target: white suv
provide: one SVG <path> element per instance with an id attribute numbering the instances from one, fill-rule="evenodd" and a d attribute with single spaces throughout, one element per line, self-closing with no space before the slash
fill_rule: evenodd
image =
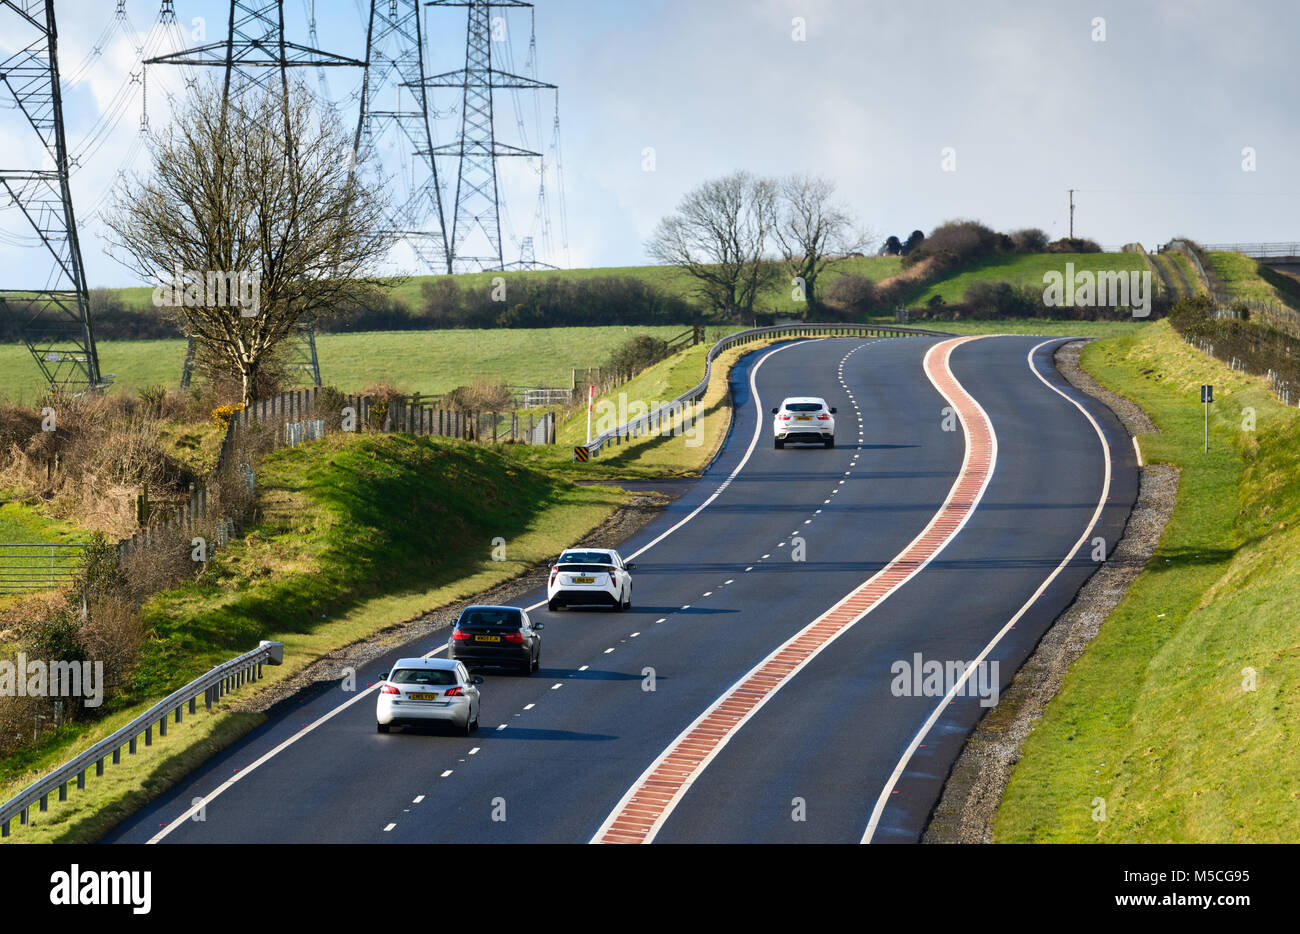
<path id="1" fill-rule="evenodd" d="M 771 410 L 774 416 L 773 427 L 776 449 L 782 449 L 787 441 L 821 443 L 827 448 L 834 448 L 835 407 L 827 407 L 825 400 L 818 397 L 789 397 L 780 406 Z"/>

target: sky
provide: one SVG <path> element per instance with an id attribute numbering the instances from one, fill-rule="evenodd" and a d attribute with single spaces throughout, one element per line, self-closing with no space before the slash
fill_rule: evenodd
<path id="1" fill-rule="evenodd" d="M 546 153 L 545 160 L 501 159 L 507 262 L 518 258 L 523 237 L 533 236 L 537 259 L 568 268 L 649 264 L 644 243 L 689 190 L 712 178 L 741 169 L 772 176 L 795 172 L 824 176 L 875 242 L 956 218 L 975 218 L 1001 231 L 1034 225 L 1060 237 L 1068 230 L 1068 189 L 1076 189 L 1075 232 L 1108 246 L 1140 241 L 1150 248 L 1180 235 L 1211 243 L 1300 240 L 1299 122 L 1294 119 L 1300 4 L 1290 0 L 1081 0 L 708 0 L 540 0 L 532 10 L 495 10 L 503 20 L 493 45 L 494 63 L 559 86 L 557 91 L 496 92 L 497 138 Z M 106 231 L 97 216 L 121 172 L 147 173 L 150 155 L 140 136 L 141 86 L 130 79 L 151 36 L 160 51 L 224 39 L 230 4 L 221 0 L 174 0 L 180 34 L 150 31 L 161 5 L 155 0 L 125 0 L 126 21 L 115 20 L 115 0 L 56 0 L 67 140 L 79 158 L 70 182 L 90 287 L 142 284 L 107 252 Z M 12 206 L 0 206 L 0 288 L 42 287 L 51 265 Z M 319 47 L 362 59 L 369 0 L 314 0 Z M 465 9 L 427 9 L 426 72 L 451 71 L 464 65 Z M 4 168 L 41 165 L 40 146 L 0 88 L 0 164 Z M 186 92 L 178 69 L 150 65 L 145 77 L 150 127 L 164 127 Z M 329 71 L 325 83 L 344 123 L 355 126 L 360 69 L 340 68 Z M 434 141 L 447 143 L 457 135 L 458 91 L 435 94 Z M 383 172 L 398 191 L 410 179 L 408 146 L 382 149 Z M 308 0 L 285 0 L 288 39 L 308 45 Z M 0 7 L 0 56 L 7 57 L 31 37 Z M 546 178 L 549 229 L 537 218 L 539 162 Z M 456 162 L 439 161 L 450 220 Z M 398 250 L 392 271 L 425 272 L 414 255 Z M 562 160 L 552 146 L 557 94 Z M 528 56 L 530 26 L 536 30 L 536 57 Z"/>

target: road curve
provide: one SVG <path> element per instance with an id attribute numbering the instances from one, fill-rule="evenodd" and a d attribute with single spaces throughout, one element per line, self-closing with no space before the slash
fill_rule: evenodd
<path id="1" fill-rule="evenodd" d="M 731 374 L 736 414 L 723 450 L 702 479 L 620 549 L 639 555 L 632 612 L 535 611 L 545 624 L 541 673 L 530 678 L 485 673 L 481 731 L 469 740 L 431 733 L 375 733 L 371 684 L 397 657 L 439 651 L 439 640 L 403 646 L 358 672 L 359 693 L 328 683 L 278 706 L 266 724 L 215 756 L 105 837 L 113 842 L 581 842 L 592 840 L 651 765 L 709 708 L 774 652 L 891 564 L 942 512 L 968 458 L 967 433 L 943 411 L 953 403 L 925 374 L 924 359 L 940 341 L 928 339 L 825 339 L 784 344 L 745 356 Z M 986 658 L 998 663 L 1001 688 L 1095 567 L 1081 535 L 1113 549 L 1137 490 L 1133 452 L 1111 412 L 1064 384 L 1050 364 L 1054 343 L 1019 337 L 990 337 L 950 344 L 945 354 L 954 384 L 986 413 L 998 451 L 981 498 L 941 551 L 802 665 L 722 744 L 658 823 L 658 841 L 859 841 L 890 778 L 896 778 L 875 825 L 873 841 L 917 840 L 966 733 L 984 711 L 978 697 L 956 697 L 936 719 L 934 696 L 898 696 L 890 666 L 913 659 L 972 660 L 1027 606 Z M 820 394 L 837 407 L 837 448 L 772 447 L 766 411 L 785 395 Z M 928 720 L 926 742 L 914 742 Z"/>

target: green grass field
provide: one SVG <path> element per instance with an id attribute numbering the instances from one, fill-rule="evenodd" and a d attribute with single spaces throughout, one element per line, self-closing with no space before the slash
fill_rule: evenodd
<path id="1" fill-rule="evenodd" d="M 1178 501 L 1155 555 L 1074 667 L 1025 744 L 996 818 L 995 839 L 1001 842 L 1296 842 L 1300 758 L 1295 755 L 1300 709 L 1300 655 L 1297 651 L 1294 609 L 1300 599 L 1300 478 L 1293 456 L 1300 442 L 1300 412 L 1280 406 L 1260 378 L 1234 372 L 1184 344 L 1164 321 L 1129 335 L 1092 344 L 1084 351 L 1083 364 L 1103 385 L 1140 403 L 1163 432 L 1139 437 L 1147 462 L 1175 464 L 1181 471 Z M 1215 385 L 1209 454 L 1202 451 L 1202 414 L 1198 386 Z M 1097 820 L 1099 799 L 1104 799 L 1105 820 Z"/>
<path id="2" fill-rule="evenodd" d="M 907 298 L 907 305 L 924 305 L 937 295 L 950 304 L 962 302 L 967 289 L 977 281 L 1006 282 L 1018 287 L 1028 287 L 1040 290 L 1045 288 L 1043 275 L 1054 270 L 1064 276 L 1067 263 L 1073 263 L 1075 271 L 1142 271 L 1148 268 L 1138 253 L 1094 253 L 1076 254 L 1060 253 L 986 257 L 972 263 L 956 274 L 918 290 Z"/>

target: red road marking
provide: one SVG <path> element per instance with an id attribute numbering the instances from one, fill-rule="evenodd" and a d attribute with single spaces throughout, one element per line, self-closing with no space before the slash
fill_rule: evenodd
<path id="1" fill-rule="evenodd" d="M 966 433 L 967 449 L 963 465 L 946 501 L 922 532 L 898 556 L 836 605 L 789 640 L 721 697 L 693 726 L 667 749 L 608 817 L 591 842 L 616 843 L 647 843 L 692 781 L 743 722 L 812 657 L 869 612 L 943 548 L 971 514 L 990 476 L 994 450 L 994 435 L 986 414 L 953 376 L 947 364 L 953 348 L 978 337 L 964 337 L 938 343 L 925 356 L 924 367 L 927 375 L 958 413 Z"/>

